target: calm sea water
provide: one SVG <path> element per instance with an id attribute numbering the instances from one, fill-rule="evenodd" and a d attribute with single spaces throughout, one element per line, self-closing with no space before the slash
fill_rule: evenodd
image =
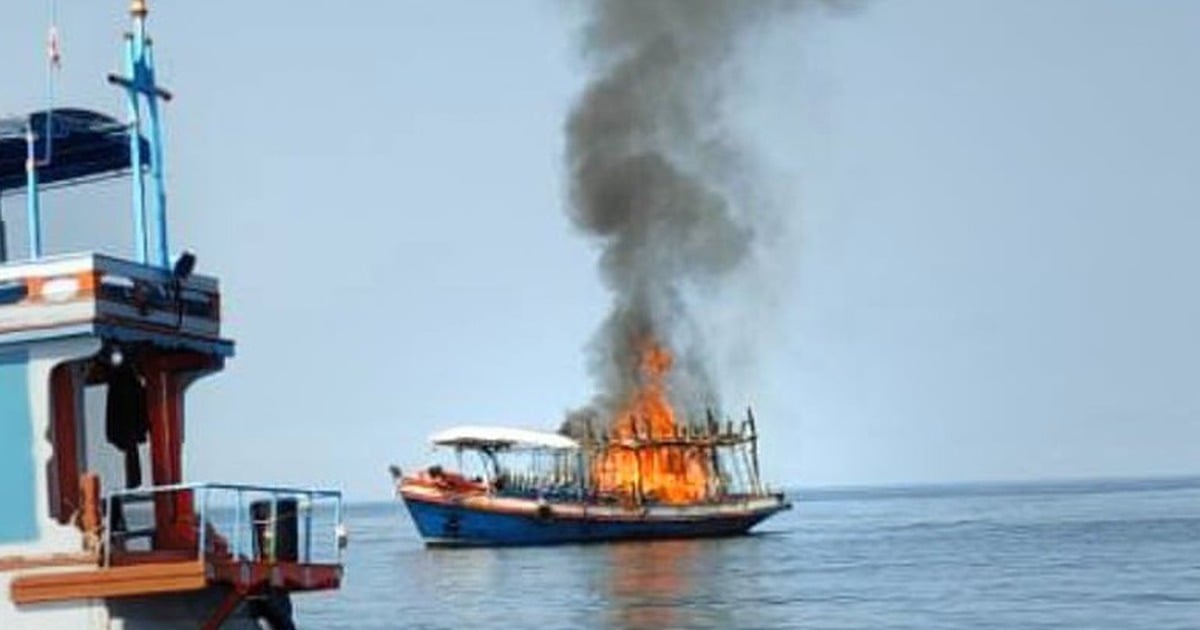
<path id="1" fill-rule="evenodd" d="M 1200 629 L 1200 479 L 802 491 L 792 495 L 796 508 L 764 524 L 759 534 L 733 539 L 511 549 L 432 550 L 423 548 L 401 505 L 359 505 L 349 510 L 350 543 L 344 588 L 335 595 L 307 595 L 296 598 L 297 620 L 304 628 L 855 628 L 975 628 Z"/>

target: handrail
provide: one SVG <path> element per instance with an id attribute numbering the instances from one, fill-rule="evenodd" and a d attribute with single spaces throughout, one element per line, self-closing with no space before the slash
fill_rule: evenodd
<path id="1" fill-rule="evenodd" d="M 265 492 L 281 494 L 301 494 L 325 497 L 342 497 L 341 490 L 247 484 L 240 484 L 220 482 L 190 482 L 186 483 L 171 484 L 114 490 L 107 493 L 106 498 L 115 495 L 134 495 L 200 489 L 216 489 L 239 490 L 250 492 Z"/>
<path id="2" fill-rule="evenodd" d="M 280 500 L 296 500 L 295 512 L 288 517 L 295 519 L 294 531 L 296 561 L 304 565 L 313 561 L 314 529 L 319 526 L 322 531 L 321 537 L 329 536 L 332 540 L 331 556 L 336 564 L 342 564 L 345 531 L 343 519 L 342 494 L 340 490 L 212 482 L 193 482 L 114 490 L 106 493 L 104 500 L 107 505 L 103 565 L 112 567 L 113 542 L 132 539 L 135 533 L 145 536 L 144 530 L 114 531 L 113 520 L 119 512 L 124 516 L 125 506 L 134 505 L 137 500 L 181 493 L 190 493 L 195 516 L 196 558 L 204 558 L 209 551 L 211 533 L 221 536 L 232 557 L 238 560 L 248 558 L 275 563 L 279 556 L 279 539 L 281 531 Z M 266 515 L 245 514 L 264 502 L 269 503 Z M 314 514 L 323 506 L 328 512 L 328 519 L 315 524 Z M 330 548 L 319 549 L 319 553 L 326 554 Z"/>

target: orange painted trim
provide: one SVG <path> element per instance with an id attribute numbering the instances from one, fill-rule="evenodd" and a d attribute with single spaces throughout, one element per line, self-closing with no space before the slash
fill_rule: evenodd
<path id="1" fill-rule="evenodd" d="M 100 272 L 93 270 L 77 273 L 75 278 L 78 280 L 81 294 L 94 295 L 96 290 L 100 283 L 99 280 Z"/>
<path id="2" fill-rule="evenodd" d="M 92 598 L 118 597 L 189 591 L 203 589 L 207 584 L 203 561 L 193 560 L 184 562 L 148 564 L 144 565 L 18 576 L 11 582 L 10 599 L 17 605 Z"/>
<path id="3" fill-rule="evenodd" d="M 443 494 L 436 495 L 418 494 L 409 493 L 401 488 L 401 495 L 403 499 L 450 507 L 501 514 L 519 516 L 533 516 L 537 514 L 537 504 L 532 504 L 527 508 L 523 507 L 518 508 L 501 505 L 489 505 L 485 507 L 474 506 L 464 503 L 462 499 L 472 496 L 485 496 L 483 495 L 467 495 L 456 497 Z"/>
<path id="4" fill-rule="evenodd" d="M 73 301 L 85 299 L 94 299 L 96 289 L 99 284 L 97 272 L 93 269 L 80 272 L 41 276 L 31 276 L 24 278 L 27 291 L 27 298 L 20 303 L 35 303 L 47 301 L 44 291 L 46 285 L 51 282 L 63 280 L 74 280 L 76 284 L 75 292 L 69 296 L 69 301 Z"/>
<path id="5" fill-rule="evenodd" d="M 482 495 L 451 495 L 441 492 L 434 494 L 423 492 L 413 492 L 401 486 L 399 492 L 403 500 L 487 513 L 527 517 L 537 516 L 538 505 L 534 500 L 513 498 L 508 500 L 523 502 L 522 506 L 516 507 L 499 503 L 481 505 L 468 501 Z M 609 513 L 598 511 L 588 511 L 586 505 L 583 510 L 567 512 L 555 511 L 554 516 L 555 521 L 577 521 L 619 523 L 638 523 L 647 521 L 647 511 L 640 508 L 625 508 L 619 513 Z M 755 512 L 754 507 L 742 510 L 721 512 L 713 514 L 687 514 L 673 515 L 667 520 L 684 521 L 729 517 L 733 518 L 747 516 Z M 664 517 L 654 517 L 660 521 Z M 551 503 L 549 507 L 554 508 L 555 504 Z"/>
<path id="6" fill-rule="evenodd" d="M 25 277 L 26 291 L 26 299 L 21 303 L 27 303 L 41 300 L 43 286 L 49 278 L 41 276 Z"/>

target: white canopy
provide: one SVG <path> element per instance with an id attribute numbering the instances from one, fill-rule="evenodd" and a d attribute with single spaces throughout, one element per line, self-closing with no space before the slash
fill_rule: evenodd
<path id="1" fill-rule="evenodd" d="M 568 450 L 580 447 L 577 442 L 567 437 L 554 433 L 499 426 L 460 426 L 441 431 L 430 436 L 430 442 L 436 445 L 475 448 L 510 448 L 516 446 Z"/>

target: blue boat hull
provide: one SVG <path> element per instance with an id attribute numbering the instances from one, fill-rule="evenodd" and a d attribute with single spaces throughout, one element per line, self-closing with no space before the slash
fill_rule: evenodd
<path id="1" fill-rule="evenodd" d="M 594 518 L 563 516 L 555 513 L 552 505 L 536 513 L 516 513 L 462 505 L 444 501 L 405 497 L 405 503 L 418 530 L 429 546 L 466 546 L 537 545 L 632 540 L 734 536 L 743 534 L 768 517 L 791 506 L 781 499 L 770 507 L 727 514 L 681 517 L 658 517 L 633 513 L 624 518 Z"/>

